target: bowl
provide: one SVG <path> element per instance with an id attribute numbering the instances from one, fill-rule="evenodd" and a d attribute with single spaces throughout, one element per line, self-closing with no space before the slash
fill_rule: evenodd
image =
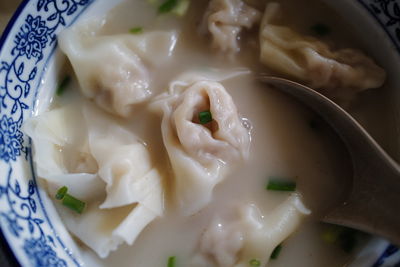
<path id="1" fill-rule="evenodd" d="M 16 11 L 0 39 L 0 225 L 3 238 L 8 245 L 16 260 L 21 266 L 80 266 L 83 262 L 79 255 L 78 249 L 62 223 L 45 191 L 38 184 L 32 161 L 31 141 L 21 132 L 21 126 L 26 119 L 46 109 L 57 84 L 58 76 L 64 58 L 58 50 L 56 37 L 59 32 L 73 24 L 80 18 L 103 13 L 122 1 L 90 0 L 24 0 Z M 345 20 L 354 26 L 367 49 L 388 72 L 389 79 L 387 83 L 388 88 L 400 88 L 400 79 L 396 73 L 400 66 L 400 0 L 342 0 L 332 1 L 324 0 L 333 8 L 339 11 Z M 386 241 L 377 237 L 371 239 L 356 257 L 351 266 L 398 266 L 400 262 L 400 253 L 397 248 Z M 375 130 L 377 128 L 365 123 L 364 125 L 371 133 L 394 158 L 400 159 L 400 146 L 397 139 L 399 121 L 398 110 L 393 108 L 393 119 L 389 125 L 392 131 L 383 133 Z M 395 90 L 387 90 L 392 97 L 394 107 L 400 106 L 400 93 Z M 394 138 L 395 145 L 385 144 L 381 137 L 388 134 Z M 363 123 L 361 116 L 359 120 Z"/>

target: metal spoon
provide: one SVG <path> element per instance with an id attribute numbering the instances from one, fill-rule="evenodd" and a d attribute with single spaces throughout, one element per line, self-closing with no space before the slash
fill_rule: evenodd
<path id="1" fill-rule="evenodd" d="M 345 144 L 352 160 L 353 168 L 352 187 L 346 201 L 326 212 L 321 219 L 326 222 L 349 227 L 384 237 L 396 244 L 400 245 L 400 167 L 376 142 L 354 118 L 339 106 L 324 96 L 310 88 L 289 80 L 274 77 L 262 76 L 260 80 L 296 98 L 316 112 L 335 130 Z"/>

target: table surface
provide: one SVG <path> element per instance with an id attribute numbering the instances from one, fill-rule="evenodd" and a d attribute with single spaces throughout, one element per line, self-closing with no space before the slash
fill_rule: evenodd
<path id="1" fill-rule="evenodd" d="M 22 0 L 0 0 L 0 35 L 2 34 L 10 18 L 18 6 L 21 1 Z M 10 259 L 9 253 L 10 254 L 11 253 L 6 243 L 3 238 L 2 234 L 0 232 L 0 266 L 3 267 L 13 267 L 18 266 L 16 262 L 14 262 L 14 259 Z"/>

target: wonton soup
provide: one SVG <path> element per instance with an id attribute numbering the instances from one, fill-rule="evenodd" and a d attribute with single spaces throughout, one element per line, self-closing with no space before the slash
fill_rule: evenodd
<path id="1" fill-rule="evenodd" d="M 33 141 L 36 173 L 52 199 L 63 222 L 76 242 L 87 266 L 217 266 L 343 266 L 349 264 L 368 237 L 354 230 L 320 223 L 319 216 L 333 206 L 350 180 L 352 173 L 350 160 L 340 140 L 316 115 L 292 99 L 256 80 L 258 75 L 267 74 L 288 78 L 307 85 L 320 92 L 350 111 L 361 93 L 366 90 L 380 90 L 386 79 L 386 73 L 373 58 L 367 55 L 341 17 L 320 1 L 292 0 L 176 0 L 129 0 L 117 6 L 103 17 L 82 19 L 58 35 L 58 43 L 67 59 L 60 82 L 49 109 L 26 122 L 23 128 Z"/>

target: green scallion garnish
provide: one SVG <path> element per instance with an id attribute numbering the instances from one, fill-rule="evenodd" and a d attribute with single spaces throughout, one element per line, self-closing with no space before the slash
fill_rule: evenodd
<path id="1" fill-rule="evenodd" d="M 260 261 L 256 259 L 253 259 L 249 261 L 249 263 L 250 267 L 259 267 L 261 266 L 261 262 Z"/>
<path id="2" fill-rule="evenodd" d="M 275 247 L 275 248 L 271 254 L 270 259 L 277 259 L 282 249 L 282 245 L 280 243 L 279 245 Z"/>
<path id="3" fill-rule="evenodd" d="M 187 12 L 190 4 L 190 0 L 147 0 L 148 3 L 152 5 L 157 5 L 158 7 L 158 13 L 162 14 L 163 13 L 170 13 L 180 17 L 184 16 Z M 162 2 L 162 4 L 159 3 Z"/>
<path id="4" fill-rule="evenodd" d="M 167 267 L 175 267 L 176 265 L 176 258 L 175 256 L 171 256 L 168 258 Z"/>
<path id="5" fill-rule="evenodd" d="M 338 240 L 340 235 L 343 230 L 343 227 L 336 225 L 330 225 L 322 234 L 322 238 L 325 242 L 334 244 Z"/>
<path id="6" fill-rule="evenodd" d="M 190 0 L 179 0 L 179 2 L 176 6 L 172 11 L 172 13 L 176 15 L 181 17 L 185 15 L 186 14 L 190 4 Z"/>
<path id="7" fill-rule="evenodd" d="M 67 193 L 68 192 L 68 188 L 66 186 L 62 186 L 64 187 L 59 188 L 55 196 L 56 199 L 58 200 L 62 200 L 62 204 L 67 207 L 79 213 L 82 213 L 86 205 L 86 203 L 74 197 Z"/>
<path id="8" fill-rule="evenodd" d="M 158 13 L 163 14 L 161 13 L 166 13 L 170 12 L 178 5 L 179 1 L 177 0 L 166 0 L 165 2 L 160 5 L 158 9 Z"/>
<path id="9" fill-rule="evenodd" d="M 68 194 L 65 194 L 64 198 L 62 200 L 62 204 L 67 207 L 77 212 L 78 213 L 82 213 L 86 205 L 86 203 Z"/>
<path id="10" fill-rule="evenodd" d="M 341 226 L 335 225 L 330 225 L 328 229 L 322 234 L 322 238 L 325 242 L 329 243 L 336 244 L 344 251 L 348 253 L 352 252 L 355 247 L 357 244 L 357 231 L 353 229 Z"/>
<path id="11" fill-rule="evenodd" d="M 135 27 L 133 28 L 132 28 L 128 31 L 132 34 L 139 34 L 143 32 L 143 28 L 141 27 Z"/>
<path id="12" fill-rule="evenodd" d="M 316 34 L 320 36 L 325 36 L 331 33 L 331 28 L 326 25 L 321 23 L 317 23 L 311 27 L 311 30 Z"/>
<path id="13" fill-rule="evenodd" d="M 58 86 L 56 92 L 57 96 L 61 96 L 65 90 L 66 88 L 69 84 L 71 80 L 71 77 L 68 75 L 64 77 L 64 78 Z"/>
<path id="14" fill-rule="evenodd" d="M 295 191 L 296 189 L 296 184 L 295 182 L 282 179 L 274 178 L 270 178 L 266 187 L 267 190 L 276 191 Z"/>
<path id="15" fill-rule="evenodd" d="M 211 112 L 207 110 L 208 111 L 205 111 L 199 112 L 198 117 L 200 124 L 206 124 L 212 121 L 212 116 Z"/>
<path id="16" fill-rule="evenodd" d="M 68 190 L 69 189 L 65 186 L 64 186 L 60 188 L 57 192 L 55 196 L 56 199 L 58 200 L 62 200 L 67 192 Z"/>

